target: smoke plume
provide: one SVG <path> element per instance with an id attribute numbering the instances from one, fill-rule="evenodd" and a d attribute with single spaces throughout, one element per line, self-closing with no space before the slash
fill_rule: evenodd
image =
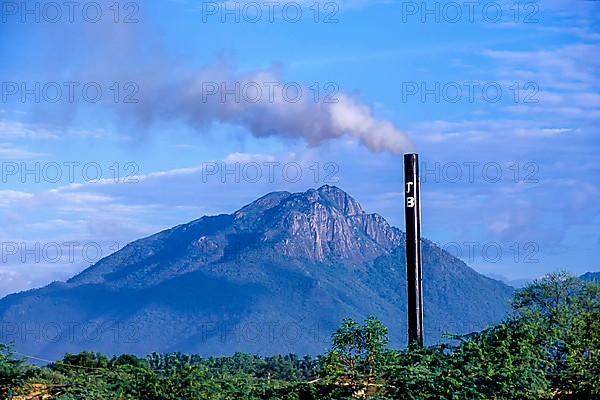
<path id="1" fill-rule="evenodd" d="M 94 111 L 101 105 L 109 107 L 125 122 L 133 122 L 140 127 L 149 127 L 158 122 L 167 123 L 183 121 L 201 132 L 207 131 L 212 123 L 231 124 L 245 128 L 256 137 L 278 136 L 304 139 L 310 146 L 317 146 L 325 141 L 348 137 L 354 138 L 372 151 L 398 153 L 412 150 L 407 136 L 389 121 L 377 119 L 372 108 L 359 98 L 336 90 L 335 83 L 328 87 L 326 82 L 321 83 L 317 94 L 315 88 L 282 79 L 280 69 L 275 67 L 251 72 L 240 73 L 228 62 L 216 61 L 205 66 L 185 69 L 185 57 L 175 53 L 172 47 L 165 43 L 160 20 L 145 7 L 140 7 L 137 24 L 115 24 L 109 14 L 98 23 L 91 24 L 83 22 L 33 25 L 20 33 L 31 36 L 30 41 L 39 45 L 38 60 L 27 60 L 34 69 L 23 72 L 30 81 L 34 75 L 38 81 L 87 82 L 99 82 L 104 90 L 102 102 L 91 104 L 81 101 L 73 103 L 33 105 L 36 116 L 58 120 L 76 119 L 79 109 L 92 108 L 93 117 L 103 118 Z M 117 82 L 121 91 L 119 101 L 113 101 L 111 88 Z M 110 10 L 112 0 L 98 0 L 103 9 Z M 127 96 L 138 102 L 134 103 L 124 101 Z M 18 23 L 10 29 L 22 29 Z M 127 83 L 134 83 L 134 91 Z M 25 80 L 15 76 L 15 81 Z"/>
<path id="2" fill-rule="evenodd" d="M 140 85 L 139 103 L 127 109 L 127 116 L 145 125 L 161 121 L 182 120 L 201 131 L 214 122 L 224 123 L 244 127 L 256 137 L 278 136 L 303 138 L 310 146 L 317 146 L 325 141 L 346 136 L 353 137 L 372 151 L 398 153 L 409 151 L 411 147 L 407 136 L 388 121 L 376 119 L 372 109 L 357 97 L 334 91 L 336 86 L 330 86 L 328 92 L 307 87 L 295 82 L 283 82 L 274 70 L 266 70 L 238 75 L 227 65 L 221 63 L 211 67 L 179 74 L 175 78 L 171 73 L 168 80 L 147 82 Z"/>

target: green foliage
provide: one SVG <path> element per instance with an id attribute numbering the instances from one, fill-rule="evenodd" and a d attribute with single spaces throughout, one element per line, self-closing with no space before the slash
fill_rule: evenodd
<path id="1" fill-rule="evenodd" d="M 430 399 L 468 400 L 501 399 L 600 399 L 600 284 L 583 282 L 564 273 L 549 275 L 517 292 L 512 303 L 515 312 L 502 323 L 470 335 L 450 336 L 448 343 L 424 348 L 416 346 L 400 351 L 388 350 L 388 330 L 374 316 L 361 323 L 347 318 L 332 337 L 332 347 L 325 357 L 299 357 L 293 354 L 264 357 L 241 353 L 228 357 L 203 357 L 178 353 L 164 354 L 153 353 L 145 358 L 125 354 L 110 359 L 99 353 L 66 354 L 63 359 L 43 368 L 33 366 L 16 357 L 11 346 L 0 345 L 0 398 L 10 399 L 17 393 L 31 391 L 34 383 L 61 400 L 89 399 L 94 400 L 168 400 L 200 399 L 215 400 L 348 400 L 358 398 L 377 400 Z"/>
<path id="2" fill-rule="evenodd" d="M 360 382 L 373 383 L 377 381 L 380 369 L 384 363 L 388 354 L 387 345 L 389 341 L 387 328 L 375 317 L 370 317 L 361 325 L 351 319 L 345 319 L 342 325 L 333 335 L 333 345 L 325 360 L 324 367 L 325 376 L 331 381 L 337 381 L 345 378 L 351 386 L 355 386 Z"/>
<path id="3" fill-rule="evenodd" d="M 593 283 L 585 283 L 563 272 L 549 275 L 533 283 L 516 293 L 512 303 L 515 313 L 504 322 L 478 333 L 456 337 L 451 344 L 426 348 L 412 348 L 396 354 L 393 361 L 387 365 L 385 375 L 386 391 L 390 398 L 405 399 L 585 399 L 600 398 L 600 364 L 597 356 L 600 352 L 600 285 Z"/>
<path id="4" fill-rule="evenodd" d="M 38 375 L 39 369 L 26 363 L 23 359 L 17 358 L 13 349 L 13 345 L 0 344 L 0 398 L 9 398 L 15 394 L 18 388 L 22 387 L 28 380 Z"/>
<path id="5" fill-rule="evenodd" d="M 513 305 L 518 319 L 524 321 L 535 330 L 538 347 L 545 350 L 545 362 L 548 367 L 545 372 L 553 387 L 561 394 L 561 398 L 600 398 L 600 314 L 600 284 L 593 282 L 585 282 L 563 272 L 548 275 L 542 279 L 534 282 L 515 295 Z"/>

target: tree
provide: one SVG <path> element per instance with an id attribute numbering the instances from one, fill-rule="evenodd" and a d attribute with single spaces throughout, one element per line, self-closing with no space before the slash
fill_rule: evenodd
<path id="1" fill-rule="evenodd" d="M 384 393 L 391 399 L 403 400 L 426 399 L 444 399 L 446 394 L 457 391 L 461 385 L 457 385 L 456 375 L 451 376 L 452 371 L 449 356 L 446 352 L 446 345 L 423 347 L 413 345 L 406 350 L 393 353 L 389 362 L 383 367 Z"/>
<path id="2" fill-rule="evenodd" d="M 386 366 L 384 376 L 386 391 L 390 398 L 401 399 L 514 399 L 583 399 L 600 398 L 600 288 L 598 284 L 584 282 L 563 272 L 546 275 L 516 293 L 512 302 L 514 313 L 503 322 L 477 333 L 460 336 L 450 336 L 455 340 L 446 345 L 423 348 L 412 348 L 395 354 L 392 362 Z"/>
<path id="3" fill-rule="evenodd" d="M 38 374 L 39 369 L 26 363 L 24 359 L 17 358 L 12 345 L 0 344 L 0 398 L 11 398 L 17 391 L 17 389 L 23 387 L 27 381 Z"/>
<path id="4" fill-rule="evenodd" d="M 324 371 L 327 378 L 331 381 L 345 380 L 355 390 L 366 384 L 372 384 L 378 381 L 380 369 L 391 352 L 386 348 L 389 342 L 388 335 L 388 330 L 376 317 L 370 317 L 361 325 L 351 319 L 345 319 L 341 327 L 332 336 L 332 349 L 325 358 Z"/>
<path id="5" fill-rule="evenodd" d="M 558 272 L 546 276 L 530 284 L 516 294 L 512 303 L 516 316 L 536 329 L 537 345 L 546 351 L 546 361 L 549 366 L 548 375 L 553 387 L 558 388 L 561 398 L 600 398 L 600 285 L 593 282 L 585 282 L 564 272 Z"/>

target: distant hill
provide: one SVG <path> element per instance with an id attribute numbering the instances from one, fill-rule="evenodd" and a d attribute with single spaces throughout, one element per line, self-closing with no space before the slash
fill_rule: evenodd
<path id="1" fill-rule="evenodd" d="M 525 286 L 532 281 L 533 281 L 533 278 L 513 279 L 509 279 L 504 276 L 499 274 L 489 273 L 488 272 L 487 276 L 493 279 L 495 279 L 503 282 L 508 285 L 517 289 L 523 288 Z"/>
<path id="2" fill-rule="evenodd" d="M 600 272 L 588 272 L 580 276 L 580 279 L 590 282 L 596 282 L 600 283 Z"/>
<path id="3" fill-rule="evenodd" d="M 404 233 L 388 224 L 381 215 L 365 213 L 357 201 L 337 187 L 324 186 L 301 193 L 276 192 L 268 194 L 229 215 L 207 216 L 131 243 L 65 282 L 55 282 L 43 288 L 7 296 L 0 301 L 0 320 L 4 327 L 0 341 L 14 341 L 19 351 L 47 358 L 61 357 L 64 352 L 91 350 L 112 354 L 181 351 L 209 355 L 222 355 L 240 351 L 268 354 L 292 352 L 308 354 L 322 352 L 329 344 L 330 335 L 345 316 L 360 319 L 376 314 L 390 329 L 393 346 L 403 346 L 406 341 L 406 286 Z M 506 312 L 506 301 L 514 289 L 496 280 L 483 276 L 430 241 L 423 240 L 425 326 L 426 340 L 430 343 L 437 341 L 442 331 L 467 332 L 480 329 L 503 318 Z"/>
<path id="4" fill-rule="evenodd" d="M 510 280 L 506 278 L 501 275 L 495 274 L 487 274 L 490 278 L 499 280 L 512 287 L 516 289 L 520 289 L 524 287 L 535 280 L 535 278 L 526 278 L 522 279 Z M 596 282 L 600 282 L 600 272 L 588 272 L 578 277 L 585 281 Z"/>

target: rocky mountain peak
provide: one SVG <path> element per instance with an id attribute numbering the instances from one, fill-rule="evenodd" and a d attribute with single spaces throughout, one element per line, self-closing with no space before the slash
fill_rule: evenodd
<path id="1" fill-rule="evenodd" d="M 403 243 L 402 231 L 389 225 L 383 217 L 377 214 L 367 214 L 356 200 L 338 187 L 325 185 L 319 188 L 296 193 L 282 191 L 269 193 L 246 205 L 231 215 L 206 216 L 192 222 L 156 234 L 128 246 L 119 253 L 119 257 L 109 257 L 74 278 L 70 282 L 86 283 L 110 281 L 115 285 L 131 285 L 132 281 L 144 285 L 202 268 L 213 263 L 225 262 L 233 258 L 253 257 L 271 252 L 289 258 L 327 264 L 350 262 L 356 265 L 363 265 L 391 252 Z M 141 257 L 146 260 L 143 264 L 135 261 Z"/>
<path id="2" fill-rule="evenodd" d="M 249 216 L 256 216 L 283 204 L 287 207 L 300 206 L 310 204 L 321 203 L 327 207 L 337 209 L 346 216 L 362 215 L 364 211 L 358 202 L 351 196 L 336 186 L 324 185 L 317 189 L 308 189 L 307 191 L 298 193 L 292 193 L 285 191 L 272 192 L 250 203 L 238 210 L 235 214 L 238 218 Z"/>
<path id="3" fill-rule="evenodd" d="M 265 212 L 277 206 L 285 199 L 292 195 L 291 193 L 284 191 L 277 192 L 271 192 L 244 206 L 233 214 L 235 220 L 242 222 L 243 221 L 252 222 L 250 221 L 261 217 Z"/>
<path id="4" fill-rule="evenodd" d="M 265 223 L 263 240 L 274 244 L 277 250 L 288 256 L 306 258 L 320 262 L 343 259 L 354 260 L 358 262 L 369 260 L 387 253 L 400 243 L 400 233 L 389 225 L 381 216 L 374 214 L 367 214 L 356 200 L 338 187 L 326 185 L 316 189 L 310 189 L 305 192 L 290 194 L 280 194 L 273 198 L 273 194 L 264 197 L 241 210 L 245 216 L 252 214 L 259 220 Z M 251 213 L 247 210 L 258 210 L 258 205 L 264 205 L 261 214 L 255 212 Z"/>
<path id="5" fill-rule="evenodd" d="M 358 202 L 352 197 L 342 190 L 335 186 L 325 185 L 316 190 L 323 198 L 329 201 L 343 213 L 347 216 L 352 216 L 364 214 L 364 211 Z"/>

